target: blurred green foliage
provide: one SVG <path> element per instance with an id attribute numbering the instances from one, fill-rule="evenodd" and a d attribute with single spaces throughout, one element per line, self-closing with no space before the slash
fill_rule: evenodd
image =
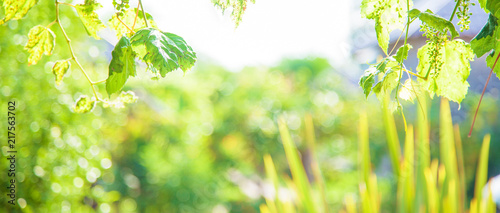
<path id="1" fill-rule="evenodd" d="M 303 119 L 305 114 L 310 114 L 315 125 L 316 145 L 314 155 L 325 181 L 325 199 L 332 212 L 340 210 L 346 193 L 355 194 L 358 190 L 356 163 L 358 111 L 366 111 L 368 116 L 371 163 L 377 165 L 375 171 L 380 180 L 378 188 L 388 196 L 382 197 L 381 206 L 386 209 L 394 204 L 392 200 L 395 182 L 391 174 L 381 113 L 375 99 L 365 100 L 359 87 L 348 81 L 324 59 L 314 58 L 286 60 L 274 67 L 248 67 L 238 72 L 230 72 L 223 68 L 202 60 L 193 71 L 184 75 L 179 71 L 168 74 L 166 78 L 152 83 L 147 79 L 132 79 L 124 89 L 134 91 L 139 98 L 138 102 L 122 109 L 97 107 L 90 114 L 74 114 L 71 108 L 79 96 L 93 94 L 83 76 L 74 65 L 69 69 L 61 86 L 56 86 L 51 70 L 55 61 L 69 58 L 70 55 L 60 30 L 53 26 L 56 37 L 56 48 L 51 56 L 45 56 L 35 65 L 27 66 L 28 53 L 23 50 L 29 29 L 38 24 L 48 24 L 54 20 L 54 4 L 49 1 L 40 1 L 22 20 L 8 22 L 0 27 L 0 103 L 15 100 L 18 105 L 16 112 L 17 186 L 18 206 L 4 205 L 8 196 L 1 196 L 1 212 L 133 212 L 257 212 L 268 187 L 264 181 L 265 171 L 263 157 L 268 154 L 272 156 L 278 174 L 290 174 L 279 134 L 277 118 L 282 115 L 303 162 L 314 159 L 306 143 L 307 135 Z M 105 42 L 88 37 L 82 24 L 77 21 L 76 12 L 62 8 L 62 23 L 71 39 L 80 61 L 93 79 L 103 79 L 107 76 L 112 46 Z M 474 135 L 492 131 L 492 140 L 499 137 L 497 100 L 485 97 Z M 472 138 L 463 141 L 466 182 L 472 183 L 481 140 Z M 432 102 L 429 119 L 432 127 L 438 122 L 437 103 Z M 438 128 L 430 129 L 430 141 L 431 151 L 438 145 Z M 462 112 L 472 110 L 477 96 L 462 102 Z M 490 154 L 490 170 L 498 171 L 499 159 Z M 6 173 L 0 176 L 0 186 L 6 186 L 9 180 Z M 456 113 L 464 124 L 469 124 L 469 117 Z M 305 167 L 308 178 L 312 180 L 313 168 Z M 402 132 L 402 120 L 396 119 L 397 131 Z M 498 150 L 500 145 L 493 140 L 490 150 Z M 6 122 L 0 122 L 3 136 L 7 126 Z M 5 142 L 2 146 L 3 157 L 8 156 Z M 104 85 L 99 85 L 99 91 L 105 91 Z M 2 104 L 3 114 L 8 106 Z M 137 72 L 145 72 L 143 66 Z M 5 159 L 1 164 L 7 168 Z"/>

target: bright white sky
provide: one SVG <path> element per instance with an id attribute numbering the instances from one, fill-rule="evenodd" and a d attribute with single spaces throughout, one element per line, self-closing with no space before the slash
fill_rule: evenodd
<path id="1" fill-rule="evenodd" d="M 145 0 L 143 2 L 146 12 L 150 13 L 155 19 L 159 28 L 164 31 L 180 35 L 188 42 L 198 54 L 200 60 L 211 60 L 233 70 L 238 70 L 245 66 L 258 65 L 274 65 L 285 57 L 299 58 L 309 56 L 319 56 L 324 57 L 337 64 L 345 61 L 346 55 L 344 54 L 350 31 L 350 18 L 354 8 L 351 1 L 313 0 L 256 0 L 256 4 L 249 4 L 239 27 L 235 29 L 234 24 L 229 15 L 231 11 L 227 11 L 223 16 L 220 10 L 214 7 L 210 0 L 165 0 L 161 1 Z M 106 13 L 112 12 L 112 8 L 105 8 Z M 132 0 L 130 4 L 135 6 L 137 1 Z"/>

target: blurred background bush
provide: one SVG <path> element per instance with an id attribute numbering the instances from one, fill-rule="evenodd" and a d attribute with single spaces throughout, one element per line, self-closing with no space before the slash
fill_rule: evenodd
<path id="1" fill-rule="evenodd" d="M 42 58 L 40 63 L 27 67 L 27 53 L 23 50 L 30 27 L 40 23 L 47 24 L 53 20 L 53 2 L 41 1 L 23 20 L 9 22 L 0 29 L 0 96 L 2 104 L 14 99 L 17 103 L 17 160 L 18 201 L 16 209 L 2 204 L 1 212 L 12 212 L 17 210 L 28 212 L 257 212 L 270 186 L 266 185 L 263 156 L 272 155 L 278 174 L 290 174 L 278 129 L 277 118 L 282 116 L 301 155 L 303 162 L 311 161 L 311 155 L 306 145 L 304 118 L 309 113 L 315 125 L 316 145 L 315 154 L 324 179 L 327 205 L 332 212 L 341 210 L 346 193 L 357 197 L 358 185 L 357 158 L 358 140 L 357 130 L 359 111 L 366 111 L 370 128 L 370 151 L 372 163 L 379 180 L 379 190 L 386 196 L 382 197 L 382 208 L 390 211 L 395 201 L 396 181 L 392 173 L 379 102 L 373 97 L 365 99 L 357 83 L 349 77 L 350 67 L 336 65 L 324 58 L 312 57 L 285 59 L 273 66 L 251 66 L 231 71 L 202 56 L 195 68 L 184 76 L 180 71 L 172 72 L 163 80 L 151 82 L 147 77 L 131 79 L 124 90 L 133 90 L 139 98 L 138 102 L 121 109 L 103 108 L 99 105 L 89 114 L 73 114 L 71 107 L 80 94 L 92 92 L 74 65 L 60 86 L 56 87 L 51 70 L 54 61 L 70 57 L 60 31 L 55 29 L 57 45 L 52 56 Z M 495 154 L 500 148 L 498 93 L 492 92 L 484 98 L 473 136 L 469 138 L 463 135 L 465 173 L 467 185 L 473 185 L 482 137 L 491 132 L 489 178 L 500 173 L 500 158 Z M 62 22 L 74 43 L 79 59 L 95 80 L 106 78 L 112 45 L 106 42 L 89 39 L 73 11 L 64 9 Z M 479 95 L 471 91 L 458 111 L 458 105 L 452 105 L 453 120 L 458 121 L 461 134 L 467 133 Z M 433 100 L 429 111 L 431 156 L 438 156 L 439 114 L 439 100 Z M 406 104 L 405 109 L 408 122 L 413 124 L 416 119 L 417 104 Z M 403 141 L 403 122 L 400 116 L 395 116 L 399 139 Z M 0 184 L 5 187 L 9 177 L 0 174 Z M 0 122 L 2 132 L 7 128 L 6 122 Z M 2 154 L 7 157 L 7 148 L 3 143 Z M 469 200 L 474 189 L 468 187 Z M 305 171 L 310 175 L 312 169 L 306 166 Z M 1 202 L 6 203 L 6 196 L 1 196 Z M 6 104 L 1 111 L 6 114 Z M 102 84 L 99 91 L 105 91 Z"/>

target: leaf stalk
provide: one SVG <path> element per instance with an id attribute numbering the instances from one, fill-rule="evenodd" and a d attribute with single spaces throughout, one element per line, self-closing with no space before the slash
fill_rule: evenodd
<path id="1" fill-rule="evenodd" d="M 150 27 L 149 26 L 146 16 L 143 5 L 141 0 L 139 0 L 139 4 L 140 4 L 143 15 L 143 16 L 145 23 L 146 27 Z"/>
<path id="2" fill-rule="evenodd" d="M 96 101 L 100 101 L 102 100 L 98 97 L 97 92 L 94 86 L 94 84 L 85 70 L 78 60 L 75 54 L 71 44 L 71 41 L 66 32 L 60 21 L 60 17 L 59 19 L 60 14 L 59 5 L 64 3 L 57 1 L 55 1 L 56 15 L 56 22 L 61 30 L 70 51 L 71 57 L 75 62 L 77 64 L 81 71 L 88 81 L 93 91 Z"/>

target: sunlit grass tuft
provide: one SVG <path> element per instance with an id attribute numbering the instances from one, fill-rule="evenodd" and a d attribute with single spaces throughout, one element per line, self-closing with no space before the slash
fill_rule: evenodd
<path id="1" fill-rule="evenodd" d="M 442 99 L 440 110 L 439 143 L 440 154 L 436 159 L 431 159 L 429 141 L 430 123 L 427 119 L 429 115 L 426 100 L 421 100 L 421 107 L 418 112 L 416 129 L 410 124 L 406 129 L 406 133 L 402 152 L 393 115 L 389 112 L 383 112 L 384 125 L 386 132 L 387 144 L 397 188 L 395 206 L 391 211 L 400 212 L 428 212 L 432 213 L 447 212 L 493 213 L 497 210 L 490 193 L 488 197 L 482 197 L 482 190 L 487 180 L 487 170 L 490 140 L 489 134 L 484 137 L 477 169 L 474 198 L 470 201 L 470 205 L 466 205 L 466 189 L 462 144 L 458 127 L 453 126 L 449 104 L 446 99 Z M 306 116 L 305 123 L 306 144 L 311 156 L 311 165 L 303 165 L 300 153 L 292 140 L 288 129 L 284 121 L 280 119 L 278 124 L 287 160 L 291 173 L 291 178 L 286 175 L 278 175 L 271 156 L 266 154 L 264 161 L 268 180 L 273 186 L 275 195 L 265 199 L 266 203 L 260 206 L 261 212 L 269 213 L 308 212 L 330 212 L 328 207 L 323 178 L 315 155 L 315 144 L 313 123 L 310 116 Z M 341 212 L 354 213 L 360 212 L 367 213 L 374 213 L 386 211 L 381 209 L 381 199 L 383 195 L 379 188 L 376 174 L 373 171 L 370 155 L 368 116 L 364 113 L 360 113 L 358 128 L 358 151 L 359 195 L 345 195 L 345 205 Z M 292 199 L 280 199 L 279 193 L 284 188 L 293 194 Z M 309 179 L 305 167 L 311 168 L 313 178 Z"/>
<path id="2" fill-rule="evenodd" d="M 446 99 L 442 99 L 440 110 L 439 144 L 440 153 L 439 158 L 431 161 L 429 143 L 429 123 L 426 119 L 428 115 L 427 105 L 423 99 L 422 107 L 419 111 L 416 132 L 410 124 L 406 132 L 404 148 L 404 155 L 396 162 L 392 159 L 393 167 L 399 167 L 393 170 L 397 178 L 397 191 L 396 212 L 467 212 L 473 213 L 496 212 L 496 207 L 492 200 L 491 194 L 487 197 L 482 197 L 482 189 L 486 184 L 490 137 L 486 135 L 483 142 L 476 176 L 475 193 L 468 211 L 466 209 L 465 201 L 466 195 L 465 174 L 463 170 L 463 153 L 459 130 L 453 127 L 449 103 Z M 368 194 L 377 194 L 381 192 L 367 190 L 366 186 L 373 182 L 364 178 L 360 180 L 359 203 L 360 211 L 352 204 L 352 197 L 346 197 L 345 210 L 350 213 L 358 212 L 378 212 L 381 210 L 373 205 L 369 198 Z M 383 114 L 386 131 L 389 154 L 392 158 L 399 156 L 400 150 L 394 147 L 399 147 L 396 134 L 394 120 L 391 114 L 387 112 Z M 359 137 L 362 142 L 358 148 L 364 162 L 368 162 L 369 154 L 362 150 L 369 150 L 369 143 L 365 140 L 369 129 L 363 128 L 367 116 L 360 114 L 360 130 Z M 367 172 L 366 163 L 362 163 L 358 169 L 361 176 L 365 177 Z"/>

